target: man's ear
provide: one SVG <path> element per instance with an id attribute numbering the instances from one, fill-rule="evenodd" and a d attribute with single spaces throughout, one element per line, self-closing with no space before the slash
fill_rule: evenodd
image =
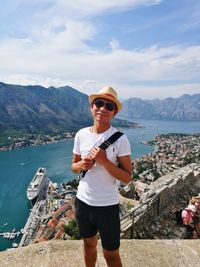
<path id="1" fill-rule="evenodd" d="M 117 115 L 118 110 L 116 109 L 115 108 L 113 117 L 115 117 L 116 113 Z"/>
<path id="2" fill-rule="evenodd" d="M 92 111 L 94 104 L 95 103 L 91 103 L 90 106 L 90 111 Z"/>

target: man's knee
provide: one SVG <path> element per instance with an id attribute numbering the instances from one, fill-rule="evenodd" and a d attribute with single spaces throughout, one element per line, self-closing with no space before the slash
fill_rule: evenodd
<path id="1" fill-rule="evenodd" d="M 105 260 L 106 258 L 107 263 L 111 263 L 111 264 L 116 262 L 118 262 L 116 263 L 121 262 L 119 252 L 119 250 L 109 251 L 104 249 L 103 252 Z"/>
<path id="2" fill-rule="evenodd" d="M 89 238 L 85 238 L 83 239 L 84 243 L 84 246 L 91 249 L 94 248 L 96 248 L 98 240 L 97 241 L 97 236 L 94 236 Z"/>

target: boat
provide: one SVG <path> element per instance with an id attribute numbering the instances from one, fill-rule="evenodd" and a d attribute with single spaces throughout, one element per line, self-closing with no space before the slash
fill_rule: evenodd
<path id="1" fill-rule="evenodd" d="M 4 223 L 1 227 L 0 225 L 0 229 L 8 225 L 8 223 Z M 3 231 L 1 230 L 0 230 L 1 233 Z"/>
<path id="2" fill-rule="evenodd" d="M 12 248 L 16 248 L 20 245 L 18 243 L 14 242 L 12 242 Z"/>
<path id="3" fill-rule="evenodd" d="M 38 197 L 39 193 L 43 187 L 45 183 L 47 180 L 47 173 L 46 168 L 43 168 L 41 167 L 37 169 L 36 173 L 33 178 L 32 180 L 28 186 L 27 191 L 27 198 L 31 201 L 33 201 Z"/>

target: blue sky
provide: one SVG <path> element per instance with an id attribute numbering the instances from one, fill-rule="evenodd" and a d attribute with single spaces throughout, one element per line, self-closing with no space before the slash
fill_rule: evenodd
<path id="1" fill-rule="evenodd" d="M 69 85 L 87 94 L 93 93 L 106 85 L 111 85 L 116 88 L 121 99 L 133 97 L 139 97 L 145 99 L 176 97 L 186 94 L 200 93 L 200 1 L 196 0 L 108 0 L 104 1 L 90 0 L 34 0 L 30 1 L 24 0 L 0 0 L 0 81 L 8 83 L 25 85 L 30 84 L 39 84 L 47 87 Z"/>

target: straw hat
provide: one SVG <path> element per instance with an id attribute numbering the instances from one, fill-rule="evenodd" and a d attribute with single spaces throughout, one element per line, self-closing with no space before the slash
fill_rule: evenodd
<path id="1" fill-rule="evenodd" d="M 196 207 L 193 205 L 189 205 L 188 208 L 190 210 L 193 212 L 196 212 Z"/>
<path id="2" fill-rule="evenodd" d="M 103 88 L 102 88 L 98 93 L 90 95 L 89 97 L 89 101 L 91 105 L 92 104 L 94 100 L 98 98 L 102 98 L 107 99 L 115 103 L 117 107 L 117 111 L 120 111 L 122 107 L 122 104 L 119 102 L 117 92 L 112 87 L 108 86 L 107 86 Z"/>

